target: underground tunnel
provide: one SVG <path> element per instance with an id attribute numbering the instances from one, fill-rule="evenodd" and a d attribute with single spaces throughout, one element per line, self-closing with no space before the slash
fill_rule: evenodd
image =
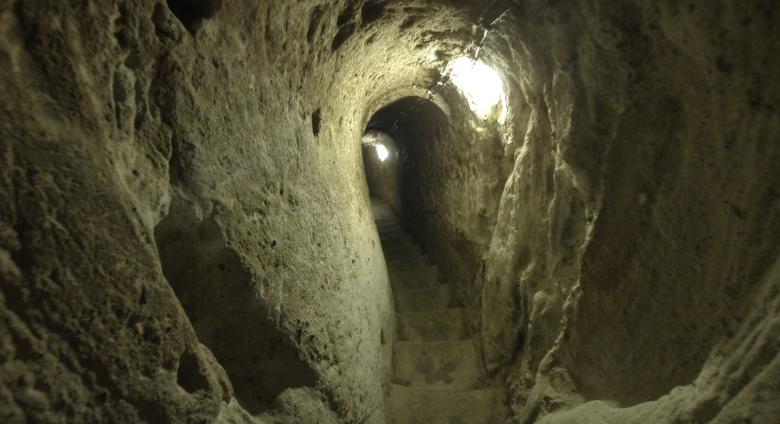
<path id="1" fill-rule="evenodd" d="M 431 423 L 516 424 L 778 423 L 780 407 L 780 116 L 778 8 L 769 0 L 666 1 L 409 0 L 0 0 L 0 423 Z"/>

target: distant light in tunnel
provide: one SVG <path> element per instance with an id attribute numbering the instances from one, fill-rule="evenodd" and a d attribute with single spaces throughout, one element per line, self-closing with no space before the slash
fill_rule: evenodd
<path id="1" fill-rule="evenodd" d="M 375 147 L 378 159 L 382 162 L 383 162 L 387 159 L 389 155 L 389 151 L 388 150 L 384 145 L 380 144 L 375 144 Z"/>
<path id="2" fill-rule="evenodd" d="M 499 75 L 495 70 L 484 63 L 467 57 L 460 57 L 451 62 L 449 68 L 450 77 L 452 81 L 456 86 L 466 97 L 472 110 L 481 118 L 485 118 L 495 106 L 501 102 L 504 97 L 504 91 L 503 84 Z"/>

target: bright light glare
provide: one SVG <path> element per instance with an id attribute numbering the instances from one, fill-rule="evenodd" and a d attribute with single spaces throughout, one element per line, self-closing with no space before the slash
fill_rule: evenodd
<path id="1" fill-rule="evenodd" d="M 386 160 L 387 159 L 389 155 L 389 151 L 388 150 L 384 145 L 380 144 L 376 144 L 375 147 L 378 159 L 382 162 Z"/>
<path id="2" fill-rule="evenodd" d="M 493 69 L 480 61 L 475 61 L 466 57 L 460 57 L 451 62 L 450 67 L 450 78 L 457 87 L 466 97 L 471 107 L 479 117 L 484 118 L 504 97 L 503 84 L 497 72 Z"/>

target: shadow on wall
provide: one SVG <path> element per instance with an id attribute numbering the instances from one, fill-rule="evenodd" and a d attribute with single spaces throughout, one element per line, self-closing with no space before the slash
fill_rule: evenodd
<path id="1" fill-rule="evenodd" d="M 218 12 L 222 5 L 222 0 L 166 0 L 169 7 L 174 14 L 190 33 L 195 34 L 198 30 L 203 20 L 211 18 Z"/>
<path id="2" fill-rule="evenodd" d="M 247 411 L 254 414 L 270 408 L 277 397 L 285 389 L 306 386 L 313 387 L 317 380 L 315 372 L 300 359 L 295 348 L 269 319 L 268 308 L 254 291 L 250 276 L 235 252 L 228 247 L 218 224 L 212 217 L 199 221 L 190 209 L 175 201 L 168 216 L 156 227 L 155 234 L 164 273 L 188 316 L 201 342 L 209 347 L 230 378 L 238 400 Z"/>

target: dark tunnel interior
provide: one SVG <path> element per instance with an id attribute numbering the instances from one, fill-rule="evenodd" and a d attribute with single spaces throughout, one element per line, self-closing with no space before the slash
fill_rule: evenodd
<path id="1" fill-rule="evenodd" d="M 442 142 L 446 143 L 454 135 L 447 116 L 434 102 L 420 97 L 408 96 L 397 100 L 381 108 L 368 120 L 364 141 L 368 139 L 370 144 L 363 143 L 364 164 L 370 194 L 383 200 L 391 205 L 403 223 L 410 228 L 417 222 L 421 221 L 420 215 L 426 213 L 416 207 L 422 203 L 418 200 L 422 193 L 432 191 L 435 179 L 430 176 L 436 174 L 440 157 L 429 149 Z M 388 150 L 388 157 L 383 160 L 376 153 L 380 145 Z M 381 134 L 378 141 L 376 133 Z"/>

